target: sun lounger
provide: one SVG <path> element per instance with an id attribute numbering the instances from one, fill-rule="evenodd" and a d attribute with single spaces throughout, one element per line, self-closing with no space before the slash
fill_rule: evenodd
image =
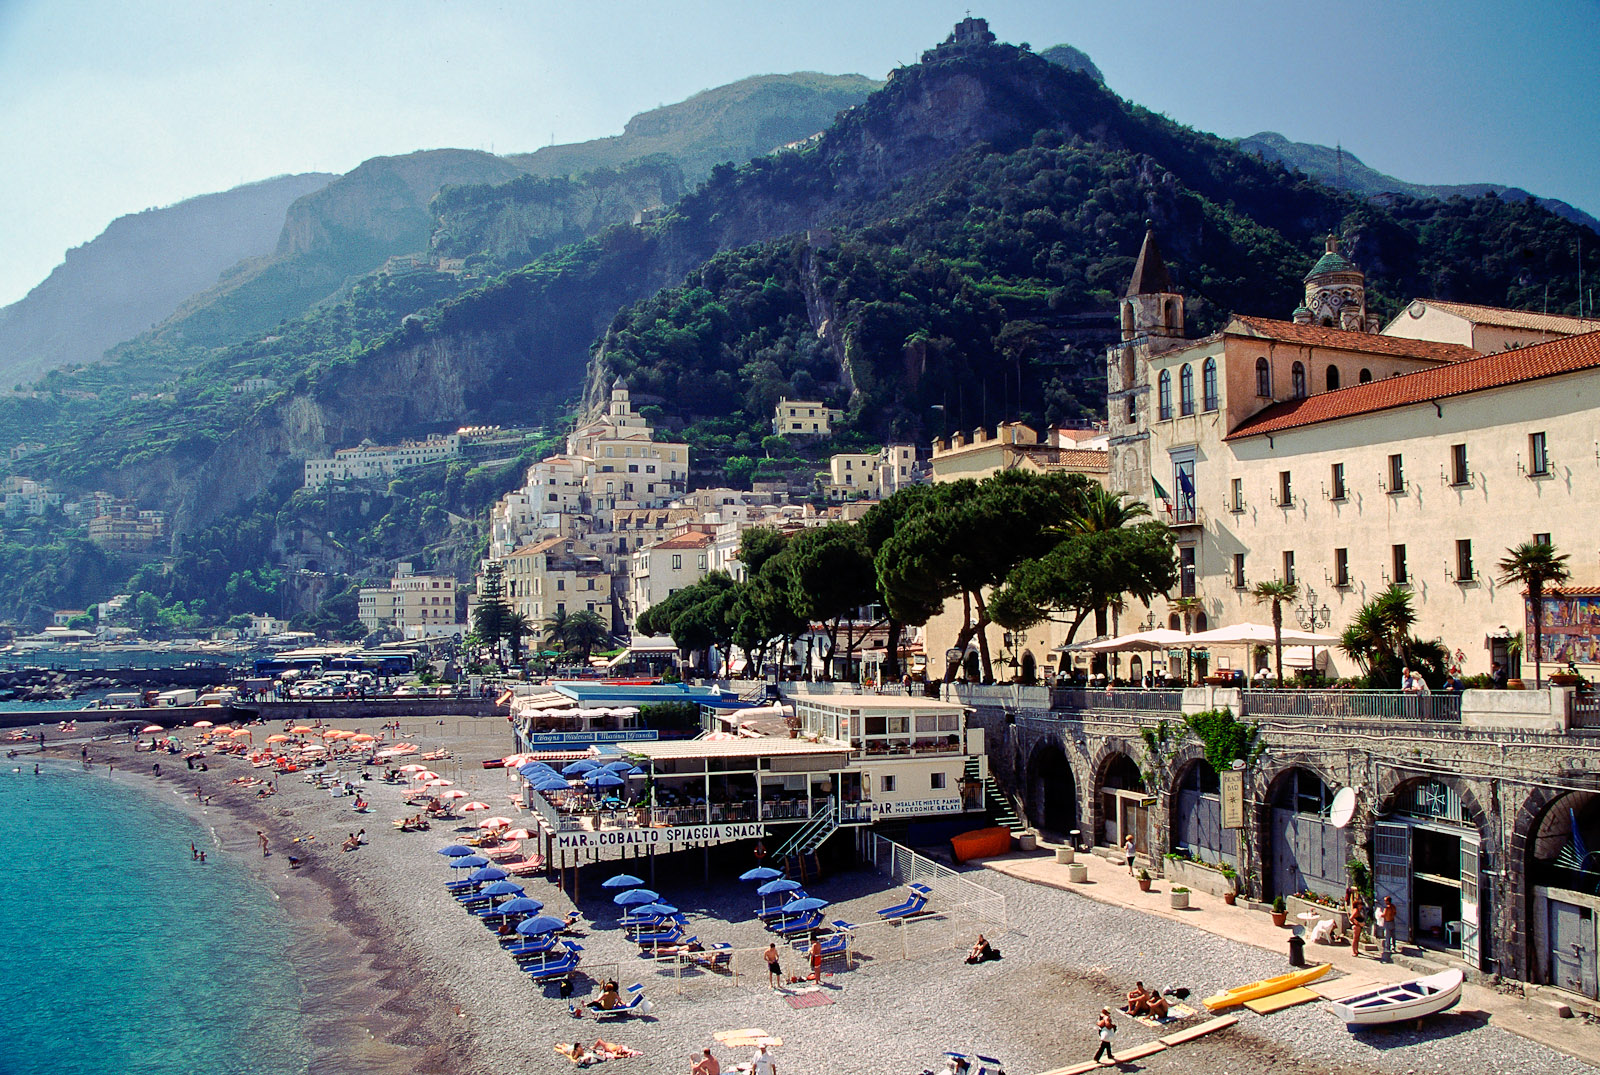
<path id="1" fill-rule="evenodd" d="M 628 987 L 629 998 L 626 1003 L 614 1008 L 608 1009 L 593 1007 L 589 1008 L 589 1014 L 599 1020 L 622 1018 L 647 1014 L 650 1008 L 644 998 L 642 982 Z"/>
<path id="2" fill-rule="evenodd" d="M 565 976 L 577 968 L 579 962 L 578 955 L 570 954 L 559 959 L 522 968 L 536 982 L 549 980 Z"/>
<path id="3" fill-rule="evenodd" d="M 758 909 L 753 912 L 758 919 L 769 921 L 775 918 L 783 917 L 788 913 L 784 909 L 787 903 L 807 897 L 804 889 L 796 889 L 789 893 L 790 898 L 781 903 L 762 909 Z"/>
<path id="4" fill-rule="evenodd" d="M 781 923 L 774 924 L 771 928 L 779 934 L 786 937 L 805 932 L 818 928 L 822 923 L 822 915 L 812 911 Z"/>
<path id="5" fill-rule="evenodd" d="M 892 907 L 879 910 L 875 913 L 885 919 L 892 919 L 906 917 L 918 914 L 926 905 L 927 897 L 919 893 Z"/>
<path id="6" fill-rule="evenodd" d="M 506 951 L 516 960 L 521 961 L 545 957 L 558 948 L 561 944 L 553 936 L 548 935 L 540 938 L 509 947 Z"/>
<path id="7" fill-rule="evenodd" d="M 632 939 L 641 947 L 654 947 L 666 944 L 673 944 L 682 943 L 685 936 L 681 928 L 674 926 L 670 929 L 639 933 Z"/>
<path id="8" fill-rule="evenodd" d="M 517 860 L 502 861 L 497 863 L 500 868 L 515 876 L 527 876 L 544 870 L 545 864 L 543 857 L 534 856 Z"/>
<path id="9" fill-rule="evenodd" d="M 680 960 L 715 970 L 724 971 L 731 971 L 733 948 L 729 942 L 716 942 L 705 951 L 684 953 L 679 954 Z"/>
<path id="10" fill-rule="evenodd" d="M 821 953 L 824 958 L 839 956 L 847 954 L 850 935 L 845 933 L 836 933 L 819 939 Z M 797 952 L 804 953 L 809 951 L 809 941 L 802 939 L 793 942 L 792 946 Z"/>

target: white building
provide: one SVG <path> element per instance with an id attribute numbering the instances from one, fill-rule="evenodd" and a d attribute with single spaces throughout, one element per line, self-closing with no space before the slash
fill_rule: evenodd
<path id="1" fill-rule="evenodd" d="M 422 442 L 407 441 L 395 446 L 381 446 L 365 440 L 357 447 L 337 450 L 331 459 L 306 459 L 304 488 L 318 489 L 333 481 L 386 478 L 406 468 L 436 462 L 460 455 L 460 435 L 452 433 L 447 435 L 432 435 Z"/>
<path id="2" fill-rule="evenodd" d="M 466 633 L 467 624 L 457 613 L 457 582 L 452 576 L 416 575 L 410 563 L 401 563 L 387 587 L 363 587 L 358 594 L 358 616 L 369 632 L 389 625 L 401 630 L 406 638 L 445 637 Z"/>
<path id="3" fill-rule="evenodd" d="M 675 592 L 702 581 L 710 571 L 711 548 L 715 541 L 715 533 L 703 524 L 692 524 L 669 537 L 639 549 L 632 554 L 629 609 L 630 619 L 634 620 L 646 610 Z"/>
<path id="4" fill-rule="evenodd" d="M 799 401 L 780 397 L 775 409 L 772 427 L 774 434 L 787 437 L 812 436 L 824 437 L 832 434 L 832 426 L 843 419 L 843 411 L 829 408 L 821 401 Z"/>
<path id="5" fill-rule="evenodd" d="M 838 453 L 830 456 L 829 481 L 824 491 L 828 499 L 837 500 L 863 498 L 882 499 L 913 483 L 918 477 L 915 446 L 907 444 L 891 444 L 874 453 Z"/>

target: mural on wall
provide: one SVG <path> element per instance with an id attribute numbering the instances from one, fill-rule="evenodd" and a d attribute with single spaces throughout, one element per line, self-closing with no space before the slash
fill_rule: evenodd
<path id="1" fill-rule="evenodd" d="M 1540 660 L 1546 663 L 1559 664 L 1570 663 L 1594 665 L 1600 664 L 1600 594 L 1547 596 L 1542 597 L 1542 632 Z M 1531 644 L 1534 632 L 1530 615 L 1525 635 Z"/>

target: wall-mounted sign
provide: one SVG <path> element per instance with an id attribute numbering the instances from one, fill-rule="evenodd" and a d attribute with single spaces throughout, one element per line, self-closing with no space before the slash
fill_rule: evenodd
<path id="1" fill-rule="evenodd" d="M 555 835 L 552 842 L 552 851 L 564 851 L 605 848 L 665 846 L 671 844 L 716 843 L 759 838 L 766 836 L 766 826 L 760 822 L 739 824 L 697 825 L 598 831 L 561 832 Z"/>
<path id="2" fill-rule="evenodd" d="M 529 733 L 525 738 L 529 746 L 584 746 L 607 742 L 642 741 L 659 740 L 659 731 L 650 729 L 627 729 L 623 730 L 606 730 Z"/>
<path id="3" fill-rule="evenodd" d="M 1245 825 L 1244 786 L 1244 771 L 1240 769 L 1231 769 L 1220 772 L 1221 821 L 1222 827 L 1228 829 L 1243 829 Z"/>
<path id="4" fill-rule="evenodd" d="M 875 817 L 880 818 L 917 816 L 930 814 L 961 813 L 962 803 L 959 797 L 891 801 L 879 801 L 874 804 Z"/>

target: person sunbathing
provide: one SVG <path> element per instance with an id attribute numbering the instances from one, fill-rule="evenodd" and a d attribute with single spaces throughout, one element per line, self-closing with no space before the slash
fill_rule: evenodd
<path id="1" fill-rule="evenodd" d="M 1143 985 L 1142 981 L 1136 981 L 1135 987 L 1126 994 L 1126 1003 L 1122 1010 L 1133 1017 L 1143 1014 L 1149 1001 L 1149 994 Z"/>
<path id="2" fill-rule="evenodd" d="M 622 1005 L 618 984 L 614 981 L 606 981 L 603 990 L 597 1001 L 588 1002 L 587 1008 L 606 1011 L 614 1010 Z"/>
<path id="3" fill-rule="evenodd" d="M 1152 991 L 1147 1000 L 1145 1007 L 1145 1014 L 1149 1017 L 1160 1021 L 1168 1017 L 1170 1005 L 1161 991 Z"/>
<path id="4" fill-rule="evenodd" d="M 999 955 L 984 935 L 980 934 L 972 946 L 965 963 L 974 964 L 999 958 Z"/>

